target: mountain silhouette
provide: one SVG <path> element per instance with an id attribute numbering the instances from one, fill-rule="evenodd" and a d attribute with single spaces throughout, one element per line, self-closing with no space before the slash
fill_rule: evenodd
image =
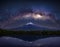
<path id="1" fill-rule="evenodd" d="M 40 27 L 31 23 L 31 24 L 28 23 L 22 26 L 17 28 L 13 28 L 12 30 L 24 30 L 28 31 L 39 30 L 47 30 L 49 28 L 41 27 Z"/>

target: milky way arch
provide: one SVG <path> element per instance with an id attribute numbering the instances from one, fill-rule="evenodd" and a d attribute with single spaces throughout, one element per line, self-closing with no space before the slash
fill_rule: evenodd
<path id="1" fill-rule="evenodd" d="M 57 17 L 58 17 L 58 15 L 56 15 L 56 13 L 54 13 L 56 8 L 49 4 L 46 4 L 46 3 L 41 3 L 39 4 L 39 3 L 35 3 L 35 4 L 34 3 L 28 3 L 28 4 L 25 3 L 23 6 L 22 3 L 21 4 L 18 2 L 18 3 L 14 2 L 14 5 L 13 2 L 10 3 L 10 2 L 9 3 L 5 3 L 5 4 L 0 5 L 1 7 L 0 9 L 1 11 L 0 11 L 0 28 L 3 28 L 3 29 L 12 29 L 12 28 L 16 28 L 22 26 L 26 24 L 32 22 L 34 24 L 38 26 L 39 25 L 39 27 L 45 27 L 45 28 L 55 28 L 56 29 L 57 28 L 57 29 L 60 29 L 60 20 Z M 52 11 L 52 10 L 54 10 Z M 55 5 L 55 4 L 54 4 Z M 3 5 L 3 6 L 2 6 Z M 55 8 L 55 9 L 54 9 Z M 53 11 L 54 11 L 54 12 Z"/>

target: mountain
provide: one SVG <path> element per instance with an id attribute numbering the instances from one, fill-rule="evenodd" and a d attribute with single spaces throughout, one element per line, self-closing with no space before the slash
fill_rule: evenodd
<path id="1" fill-rule="evenodd" d="M 40 27 L 30 22 L 31 23 L 28 23 L 20 27 L 11 29 L 12 30 L 24 30 L 28 31 L 39 30 L 53 30 L 48 28 L 42 27 Z"/>

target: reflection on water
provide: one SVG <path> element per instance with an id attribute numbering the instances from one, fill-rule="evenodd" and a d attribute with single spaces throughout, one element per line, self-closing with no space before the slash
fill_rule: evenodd
<path id="1" fill-rule="evenodd" d="M 8 37 L 5 36 L 1 37 L 0 38 L 0 46 L 2 46 L 6 47 L 4 46 L 9 47 L 60 47 L 60 37 L 50 37 L 38 39 L 34 41 L 24 41 L 24 40 L 12 37 Z M 31 38 L 30 37 L 30 39 L 31 39 Z"/>
<path id="2" fill-rule="evenodd" d="M 21 36 L 15 35 L 17 36 L 11 36 L 14 37 L 27 41 L 35 41 L 36 40 L 45 38 L 50 37 L 58 37 L 55 35 L 51 36 L 53 35 L 50 35 L 46 36 L 48 35 L 44 36 L 40 35 L 42 36 L 39 35 L 19 35 Z"/>

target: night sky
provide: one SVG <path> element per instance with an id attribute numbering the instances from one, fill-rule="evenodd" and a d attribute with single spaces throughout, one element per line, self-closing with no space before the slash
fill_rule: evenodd
<path id="1" fill-rule="evenodd" d="M 55 30 L 55 29 L 59 30 L 60 28 L 60 2 L 59 1 L 51 0 L 53 1 L 48 0 L 50 1 L 44 0 L 45 1 L 41 0 L 43 1 L 39 0 L 41 1 L 37 0 L 33 1 L 35 0 L 28 0 L 30 1 L 26 0 L 25 1 L 21 0 L 23 1 L 15 0 L 11 1 L 13 0 L 0 0 L 0 28 L 5 29 L 12 29 L 17 28 L 21 27 L 19 28 L 26 26 L 27 26 L 27 30 L 28 28 L 29 23 L 30 24 L 37 28 L 38 26 L 40 30 L 42 27 L 42 29 L 46 28 Z M 31 27 L 32 27 L 32 26 L 31 25 Z"/>

